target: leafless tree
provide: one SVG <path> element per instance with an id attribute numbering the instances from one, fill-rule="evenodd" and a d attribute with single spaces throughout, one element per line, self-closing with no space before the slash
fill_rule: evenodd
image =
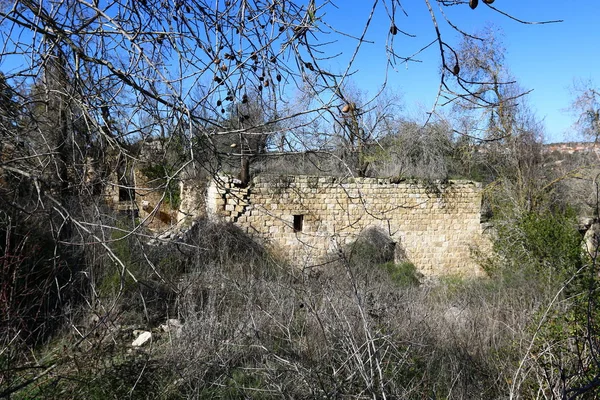
<path id="1" fill-rule="evenodd" d="M 379 140 L 395 131 L 402 107 L 399 94 L 387 88 L 373 98 L 356 87 L 354 83 L 350 82 L 341 87 L 341 91 L 346 101 L 339 109 L 339 113 L 334 115 L 333 129 L 335 146 L 341 158 L 349 167 L 350 171 L 362 177 L 367 176 L 372 163 L 377 158 L 373 156 L 382 148 Z"/>
<path id="2" fill-rule="evenodd" d="M 489 180 L 498 183 L 495 187 L 505 189 L 502 202 L 509 201 L 521 210 L 531 210 L 537 207 L 542 190 L 544 174 L 542 166 L 542 150 L 543 126 L 532 111 L 527 101 L 527 92 L 513 78 L 504 61 L 504 48 L 499 28 L 488 26 L 474 36 L 465 36 L 455 54 L 460 65 L 456 72 L 458 78 L 454 85 L 445 92 L 453 104 L 453 108 L 457 121 L 455 132 L 474 141 L 479 146 L 471 149 L 483 154 L 481 162 L 486 165 Z M 454 97 L 456 87 L 467 87 L 469 94 L 462 96 Z"/>
<path id="3" fill-rule="evenodd" d="M 592 82 L 576 82 L 573 87 L 576 96 L 572 103 L 571 108 L 573 112 L 577 117 L 576 128 L 582 136 L 597 142 L 600 134 L 600 91 L 594 86 Z"/>
<path id="4" fill-rule="evenodd" d="M 157 127 L 146 129 L 148 124 L 186 127 L 189 142 L 198 134 L 209 138 L 232 131 L 245 131 L 256 128 L 249 123 L 242 127 L 225 129 L 222 113 L 225 104 L 242 102 L 247 99 L 261 103 L 284 97 L 290 86 L 308 86 L 315 101 L 310 108 L 283 113 L 274 112 L 276 120 L 260 121 L 258 125 L 269 125 L 296 115 L 311 112 L 337 114 L 340 107 L 350 103 L 341 89 L 348 72 L 334 73 L 327 64 L 331 56 L 320 52 L 322 35 L 338 32 L 329 25 L 324 12 L 335 5 L 329 1 L 318 4 L 311 0 L 305 6 L 292 1 L 194 2 L 142 2 L 138 4 L 113 3 L 105 4 L 73 0 L 65 2 L 18 1 L 4 4 L 2 10 L 4 53 L 18 65 L 7 74 L 7 80 L 28 86 L 53 63 L 60 63 L 71 88 L 65 95 L 80 111 L 80 121 L 90 129 L 94 129 L 112 146 L 120 149 L 125 141 L 139 139 L 156 132 Z M 393 48 L 395 36 L 404 34 L 399 27 L 403 11 L 401 2 L 391 1 L 376 2 L 356 42 L 356 52 L 365 44 L 364 37 L 376 12 L 386 12 L 390 20 L 388 53 L 391 66 L 413 60 L 417 55 L 401 58 Z M 443 29 L 437 21 L 445 18 L 443 8 L 465 4 L 461 1 L 441 1 L 435 3 L 425 0 L 436 32 L 435 40 L 430 45 L 438 44 L 442 61 L 441 85 L 445 87 L 453 49 L 442 37 Z M 477 81 L 471 81 L 471 86 L 461 85 L 462 93 L 476 93 Z M 197 85 L 204 88 L 200 97 L 191 95 Z M 200 109 L 214 110 L 214 113 L 196 112 Z M 353 56 L 348 67 L 349 71 L 354 60 Z M 450 22 L 449 29 L 457 28 Z"/>

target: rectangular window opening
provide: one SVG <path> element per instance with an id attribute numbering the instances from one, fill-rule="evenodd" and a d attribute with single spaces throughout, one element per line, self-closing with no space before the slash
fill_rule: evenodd
<path id="1" fill-rule="evenodd" d="M 124 187 L 119 187 L 119 201 L 131 201 L 135 200 L 135 192 L 132 188 Z"/>
<path id="2" fill-rule="evenodd" d="M 304 215 L 294 215 L 293 218 L 293 226 L 294 232 L 301 232 L 303 229 L 303 219 Z"/>

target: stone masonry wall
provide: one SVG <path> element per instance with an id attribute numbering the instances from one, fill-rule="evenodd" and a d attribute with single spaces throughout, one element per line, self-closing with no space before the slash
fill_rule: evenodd
<path id="1" fill-rule="evenodd" d="M 415 183 L 392 183 L 389 179 L 359 178 L 342 180 L 338 178 L 302 176 L 257 176 L 247 188 L 237 188 L 231 178 L 219 177 L 208 186 L 206 203 L 208 214 L 232 222 L 299 265 L 317 264 L 323 256 L 351 242 L 365 229 L 376 228 L 387 233 L 406 256 L 424 275 L 438 275 L 451 274 L 476 275 L 482 272 L 472 258 L 472 249 L 484 242 L 480 221 L 481 184 L 465 181 L 454 181 L 429 187 Z"/>

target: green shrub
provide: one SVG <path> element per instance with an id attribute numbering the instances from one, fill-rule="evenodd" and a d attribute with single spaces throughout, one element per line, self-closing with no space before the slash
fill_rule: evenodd
<path id="1" fill-rule="evenodd" d="M 488 267 L 488 271 L 493 275 L 499 272 L 506 273 L 515 273 L 519 275 L 536 276 L 543 281 L 559 283 L 570 276 L 582 266 L 581 236 L 578 231 L 575 215 L 571 210 L 553 212 L 548 210 L 541 212 L 528 212 L 511 219 L 497 223 L 498 236 L 494 244 L 494 249 L 500 256 L 500 262 Z"/>
<path id="2" fill-rule="evenodd" d="M 125 228 L 125 224 L 121 222 L 117 224 L 116 228 L 112 230 L 110 247 L 115 255 L 125 266 L 127 271 L 123 271 L 121 265 L 108 265 L 104 266 L 103 270 L 98 283 L 98 292 L 101 297 L 115 296 L 120 290 L 128 291 L 135 286 L 135 280 L 126 272 L 128 271 L 135 275 L 139 269 L 132 255 L 132 247 L 131 237 L 127 235 L 129 233 Z"/>
<path id="3" fill-rule="evenodd" d="M 394 243 L 387 234 L 376 228 L 371 228 L 363 231 L 359 237 L 352 243 L 348 245 L 344 253 L 350 266 L 354 271 L 356 276 L 369 276 L 383 274 L 379 277 L 390 281 L 395 285 L 402 287 L 419 285 L 419 275 L 414 264 L 408 261 L 399 263 L 395 263 L 395 255 L 397 243 Z"/>
<path id="4" fill-rule="evenodd" d="M 391 262 L 387 262 L 382 264 L 379 264 L 379 268 L 383 269 L 389 276 L 392 282 L 401 287 L 410 286 L 416 286 L 420 283 L 419 279 L 419 275 L 413 263 L 407 262 L 403 262 L 398 264 Z"/>
<path id="5" fill-rule="evenodd" d="M 567 209 L 524 213 L 512 218 L 505 218 L 497 224 L 498 234 L 494 247 L 500 258 L 488 268 L 493 278 L 499 277 L 505 287 L 510 288 L 526 285 L 531 293 L 532 308 L 535 312 L 528 328 L 532 343 L 531 352 L 523 359 L 526 363 L 525 368 L 529 371 L 516 386 L 517 392 L 527 398 L 534 393 L 544 393 L 545 397 L 558 397 L 565 393 L 574 393 L 578 391 L 587 395 L 597 390 L 598 384 L 594 383 L 600 375 L 598 364 L 591 361 L 600 347 L 596 341 L 588 338 L 597 337 L 600 330 L 600 313 L 598 306 L 600 302 L 599 279 L 595 262 L 584 257 L 581 245 L 582 237 L 578 230 L 574 211 Z"/>

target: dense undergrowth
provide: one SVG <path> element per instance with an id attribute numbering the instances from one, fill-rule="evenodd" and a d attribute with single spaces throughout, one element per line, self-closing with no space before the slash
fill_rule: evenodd
<path id="1" fill-rule="evenodd" d="M 88 249 L 81 273 L 87 278 L 72 282 L 80 296 L 72 297 L 59 319 L 63 322 L 39 341 L 19 340 L 19 327 L 2 332 L 0 394 L 15 399 L 52 398 L 120 399 L 125 398 L 240 398 L 352 398 L 461 399 L 595 397 L 594 392 L 585 389 L 597 379 L 597 276 L 595 261 L 581 252 L 580 237 L 569 213 L 521 214 L 512 224 L 498 224 L 495 256 L 482 260 L 489 272 L 488 277 L 476 279 L 449 277 L 426 283 L 409 262 L 394 265 L 392 249 L 384 236 L 374 231 L 367 232 L 353 244 L 332 255 L 329 264 L 303 270 L 278 260 L 232 225 L 197 223 L 187 243 L 149 247 L 136 235 L 125 234 L 127 221 L 121 221 L 122 231 L 111 230 L 111 248 L 123 266 Z M 135 329 L 152 331 L 152 341 L 142 348 L 131 348 Z M 184 323 L 180 332 L 166 331 L 159 326 L 171 317 Z M 23 254 L 24 262 L 38 262 Z"/>

